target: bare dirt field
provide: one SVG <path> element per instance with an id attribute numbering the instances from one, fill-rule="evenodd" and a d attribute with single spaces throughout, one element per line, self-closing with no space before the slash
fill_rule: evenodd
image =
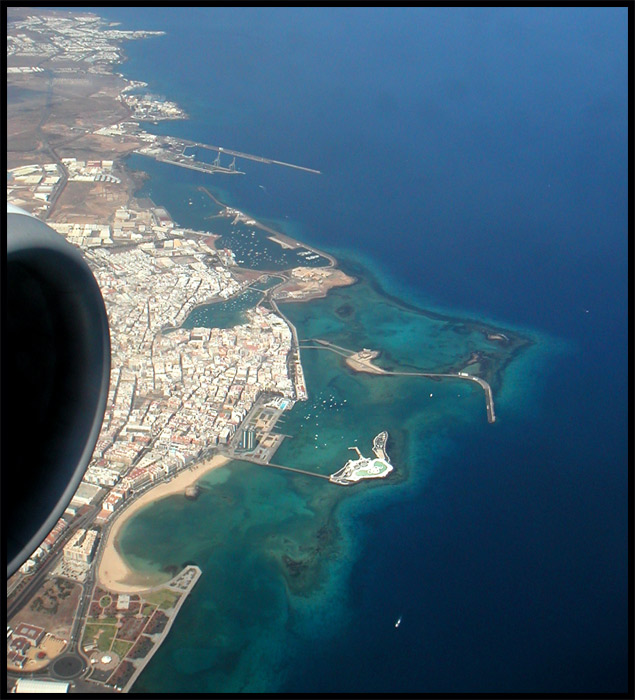
<path id="1" fill-rule="evenodd" d="M 60 638 L 68 638 L 81 593 L 81 586 L 64 579 L 53 579 L 45 583 L 28 602 L 9 622 L 13 628 L 17 623 L 22 622 L 42 627 L 48 632 Z"/>
<path id="2" fill-rule="evenodd" d="M 52 220 L 59 223 L 107 223 L 113 217 L 113 213 L 116 208 L 127 204 L 129 200 L 127 188 L 122 184 L 106 182 L 68 182 L 56 205 Z"/>
<path id="3" fill-rule="evenodd" d="M 104 145 L 111 141 L 108 150 L 116 154 L 129 151 L 134 142 L 129 139 L 122 141 L 109 140 L 102 137 L 86 137 L 87 133 L 126 118 L 129 114 L 127 107 L 115 99 L 124 83 L 117 75 L 95 75 L 80 70 L 75 73 L 55 75 L 51 78 L 48 73 L 10 75 L 7 87 L 7 112 L 8 168 L 29 163 L 51 162 L 52 156 L 44 142 L 45 138 L 52 148 L 64 150 L 66 145 L 83 138 L 89 139 L 79 146 L 87 158 L 104 156 Z"/>
<path id="4" fill-rule="evenodd" d="M 131 152 L 141 144 L 141 141 L 130 136 L 110 137 L 87 133 L 77 136 L 66 142 L 60 148 L 62 157 L 73 157 L 78 160 L 101 159 L 115 159 L 118 157 L 126 155 Z"/>

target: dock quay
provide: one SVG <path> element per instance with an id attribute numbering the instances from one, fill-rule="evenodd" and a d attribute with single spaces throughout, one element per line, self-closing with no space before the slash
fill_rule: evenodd
<path id="1" fill-rule="evenodd" d="M 192 161 L 166 157 L 164 156 L 159 156 L 155 159 L 160 162 L 164 162 L 169 164 L 210 174 L 219 173 L 233 175 L 243 175 L 246 174 L 242 171 L 217 165 L 205 163 L 201 161 Z"/>
<path id="2" fill-rule="evenodd" d="M 163 136 L 156 139 L 152 146 L 142 146 L 134 151 L 160 161 L 210 174 L 219 173 L 234 175 L 246 173 L 236 169 L 236 158 L 267 164 L 282 166 L 314 174 L 322 175 L 321 171 L 303 166 L 233 150 L 221 147 L 169 136 Z M 193 154 L 184 155 L 187 148 L 197 148 L 217 152 L 217 157 L 211 164 L 195 158 Z M 220 157 L 225 154 L 234 158 L 228 166 L 220 166 Z"/>
<path id="3" fill-rule="evenodd" d="M 363 456 L 356 446 L 349 448 L 357 452 L 358 459 L 348 461 L 345 466 L 334 474 L 328 475 L 276 463 L 271 460 L 284 438 L 294 437 L 283 433 L 272 433 L 273 429 L 288 408 L 292 407 L 294 402 L 283 397 L 264 394 L 259 397 L 228 444 L 218 448 L 217 452 L 236 460 L 319 478 L 342 485 L 349 485 L 360 479 L 385 476 L 393 469 L 385 450 L 388 434 L 385 430 L 374 438 L 373 449 L 376 459 L 368 459 Z"/>
<path id="4" fill-rule="evenodd" d="M 258 221 L 251 219 L 242 212 L 238 212 L 236 220 L 245 220 L 249 219 L 251 225 L 269 234 L 275 238 L 277 243 L 282 247 L 286 246 L 291 249 L 301 248 L 328 260 L 328 267 L 337 267 L 337 261 L 331 254 L 304 243 L 298 241 L 277 230 L 267 226 Z M 197 189 L 202 192 L 214 202 L 218 206 L 224 209 L 228 206 L 216 198 L 208 189 L 203 186 L 198 186 Z M 284 272 L 278 272 L 276 273 L 284 277 Z M 234 212 L 239 211 L 232 208 Z"/>
<path id="5" fill-rule="evenodd" d="M 184 139 L 177 140 L 186 147 L 195 147 L 215 151 L 219 153 L 223 153 L 235 157 L 262 163 L 278 165 L 295 169 L 315 174 L 322 174 L 321 171 L 314 169 L 285 162 L 267 158 L 251 154 L 240 152 L 218 146 L 189 141 Z M 173 139 L 174 143 L 177 139 Z"/>
<path id="6" fill-rule="evenodd" d="M 274 428 L 286 410 L 294 406 L 294 401 L 283 397 L 264 394 L 257 399 L 226 447 L 222 447 L 219 451 L 231 458 L 262 463 L 269 463 L 284 439 L 290 436 L 280 433 L 273 433 Z"/>

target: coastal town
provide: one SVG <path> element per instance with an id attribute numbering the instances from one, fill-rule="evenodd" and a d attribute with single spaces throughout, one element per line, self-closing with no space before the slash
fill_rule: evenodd
<path id="1" fill-rule="evenodd" d="M 626 460 L 624 395 L 625 183 L 627 40 L 632 8 L 624 2 L 598 7 L 340 7 L 7 4 L 6 129 L 5 406 L 6 694 L 281 695 L 375 694 L 632 694 L 624 560 Z"/>
<path id="2" fill-rule="evenodd" d="M 151 132 L 149 124 L 189 118 L 177 103 L 147 91 L 148 84 L 116 72 L 115 66 L 125 60 L 123 42 L 153 39 L 164 32 L 124 31 L 92 14 L 12 8 L 8 34 L 8 129 L 7 198 L 10 203 L 43 220 L 83 254 L 100 287 L 109 321 L 111 341 L 111 371 L 105 414 L 92 459 L 67 508 L 41 544 L 8 580 L 7 613 L 7 692 L 128 692 L 165 636 L 203 571 L 191 563 L 146 575 L 132 569 L 119 550 L 120 534 L 125 524 L 143 508 L 174 494 L 197 498 L 201 476 L 235 459 L 345 486 L 389 477 L 396 470 L 385 452 L 389 434 L 384 430 L 373 439 L 374 458 L 366 458 L 355 445 L 357 456 L 328 474 L 273 462 L 286 436 L 276 427 L 296 404 L 308 399 L 301 352 L 326 351 L 340 355 L 343 368 L 354 374 L 461 380 L 484 389 L 488 423 L 496 421 L 490 384 L 476 374 L 487 360 L 479 349 L 436 372 L 391 370 L 377 363 L 381 350 L 347 348 L 322 338 L 302 339 L 279 305 L 325 297 L 332 289 L 356 283 L 332 255 L 307 245 L 219 200 L 206 183 L 190 187 L 188 205 L 196 197 L 209 214 L 201 228 L 179 225 L 166 208 L 139 194 L 147 175 L 125 165 L 127 156 L 152 159 L 214 177 L 241 175 L 237 159 L 321 175 L 317 169 Z M 479 329 L 490 340 L 506 346 L 511 342 L 506 334 Z M 211 164 L 200 153 L 211 150 L 218 154 Z M 283 552 L 282 566 L 300 566 Z"/>
<path id="3" fill-rule="evenodd" d="M 273 462 L 286 436 L 279 430 L 287 411 L 309 399 L 301 353 L 323 350 L 340 356 L 342 368 L 351 374 L 457 380 L 483 388 L 488 422 L 496 421 L 490 383 L 478 376 L 488 359 L 479 349 L 444 366 L 441 371 L 409 371 L 379 365 L 381 350 L 347 348 L 323 338 L 302 338 L 280 305 L 322 299 L 333 289 L 358 281 L 338 267 L 337 259 L 221 201 L 206 181 L 188 189 L 190 206 L 196 197 L 207 215 L 200 227 L 180 225 L 165 207 L 140 194 L 147 175 L 126 165 L 127 156 L 150 159 L 215 177 L 245 175 L 236 159 L 320 175 L 320 170 L 152 132 L 149 124 L 189 118 L 180 105 L 148 91 L 148 83 L 123 77 L 114 67 L 125 60 L 123 42 L 162 36 L 163 32 L 124 31 L 92 14 L 12 7 L 8 30 L 8 105 L 7 200 L 44 221 L 81 252 L 100 286 L 109 321 L 111 344 L 110 382 L 104 418 L 92 458 L 70 504 L 40 545 L 7 581 L 7 692 L 128 692 L 167 634 L 203 571 L 191 561 L 148 574 L 132 569 L 120 550 L 120 532 L 138 511 L 171 495 L 198 498 L 200 477 L 235 460 L 346 486 L 389 477 L 396 471 L 387 454 L 388 431 L 383 430 L 373 438 L 373 458 L 364 457 L 357 446 L 350 447 L 358 456 L 328 473 Z M 282 566 L 296 576 L 303 565 L 284 552 L 279 555 Z M 479 327 L 489 340 L 506 347 L 511 342 L 507 335 Z M 211 164 L 201 153 L 212 150 L 218 154 Z"/>
<path id="4" fill-rule="evenodd" d="M 9 24 L 7 71 L 10 87 L 30 95 L 59 91 L 71 103 L 67 112 L 36 124 L 26 121 L 19 105 L 9 115 L 8 201 L 42 219 L 84 255 L 102 291 L 110 324 L 112 361 L 109 392 L 103 424 L 91 462 L 69 506 L 43 542 L 7 583 L 8 692 L 127 692 L 166 634 L 202 571 L 193 565 L 148 579 L 130 570 L 114 546 L 122 523 L 144 505 L 174 493 L 186 493 L 204 472 L 243 455 L 268 463 L 280 441 L 271 430 L 282 413 L 307 397 L 297 334 L 274 300 L 301 301 L 325 295 L 331 287 L 354 282 L 335 267 L 334 259 L 263 226 L 236 210 L 222 205 L 219 215 L 233 218 L 233 226 L 259 226 L 282 251 L 294 251 L 305 264 L 279 272 L 275 286 L 267 288 L 270 273 L 242 269 L 231 249 L 217 246 L 217 235 L 178 226 L 165 209 L 133 195 L 140 181 L 122 165 L 122 157 L 154 141 L 138 122 L 187 118 L 178 105 L 144 91 L 147 84 L 117 75 L 112 67 L 123 60 L 122 41 L 147 39 L 163 32 L 122 31 L 92 15 L 55 12 L 32 14 L 25 9 Z M 261 302 L 244 311 L 243 322 L 225 328 L 185 325 L 193 310 L 234 300 L 251 289 L 261 289 Z M 99 108 L 88 114 L 81 112 L 86 103 Z M 73 118 L 70 107 L 83 103 Z"/>

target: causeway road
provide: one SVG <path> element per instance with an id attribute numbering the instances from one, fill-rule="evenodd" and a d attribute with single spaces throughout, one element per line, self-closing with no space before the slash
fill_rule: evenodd
<path id="1" fill-rule="evenodd" d="M 395 376 L 418 376 L 432 378 L 449 378 L 466 380 L 478 383 L 484 390 L 486 401 L 487 418 L 489 423 L 494 423 L 496 419 L 495 413 L 493 396 L 491 388 L 488 382 L 481 378 L 471 375 L 466 372 L 450 373 L 412 372 L 386 370 L 376 365 L 369 359 L 360 358 L 359 353 L 321 339 L 311 339 L 320 344 L 324 348 L 346 357 L 350 361 L 356 364 L 354 368 L 358 371 L 366 371 L 370 373 Z M 304 344 L 300 347 L 304 349 L 321 349 Z"/>
<path id="2" fill-rule="evenodd" d="M 302 474 L 313 477 L 316 477 L 329 480 L 329 475 L 326 475 L 286 466 L 270 462 L 267 462 L 251 458 L 245 455 L 236 455 L 233 459 L 250 462 L 257 465 L 279 469 Z"/>

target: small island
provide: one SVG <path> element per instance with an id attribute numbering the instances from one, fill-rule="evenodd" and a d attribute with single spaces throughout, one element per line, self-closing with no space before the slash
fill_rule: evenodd
<path id="1" fill-rule="evenodd" d="M 358 455 L 358 459 L 352 460 L 348 460 L 344 466 L 329 477 L 329 481 L 342 485 L 350 485 L 363 479 L 376 478 L 385 478 L 393 469 L 385 449 L 388 437 L 388 433 L 384 430 L 373 439 L 373 451 L 375 454 L 375 458 L 368 458 L 363 456 L 357 447 L 349 447 L 349 449 L 355 450 Z"/>

